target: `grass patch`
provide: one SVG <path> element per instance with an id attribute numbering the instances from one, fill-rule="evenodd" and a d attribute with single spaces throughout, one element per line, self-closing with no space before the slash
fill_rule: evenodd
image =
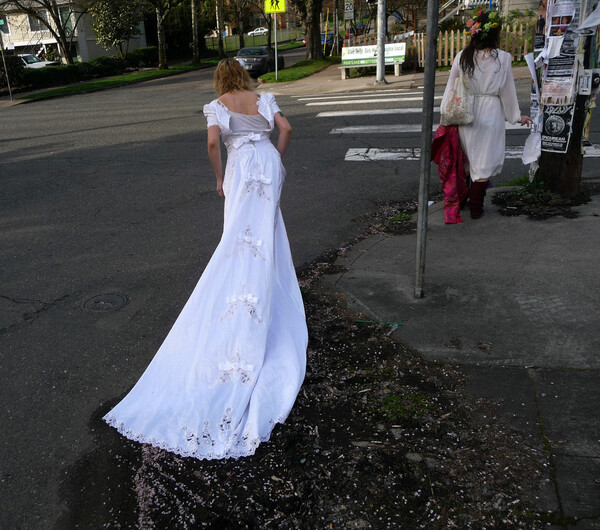
<path id="1" fill-rule="evenodd" d="M 278 51 L 285 50 L 293 49 L 306 46 L 301 42 L 291 42 L 283 45 L 278 45 Z"/>
<path id="2" fill-rule="evenodd" d="M 407 213 L 403 213 L 398 215 L 397 215 L 388 219 L 388 222 L 392 223 L 397 222 L 403 222 L 410 221 L 412 216 L 411 214 Z"/>
<path id="3" fill-rule="evenodd" d="M 510 186 L 528 186 L 530 183 L 529 177 L 526 173 L 525 175 L 513 179 L 509 181 L 505 184 L 500 185 L 499 187 Z"/>
<path id="4" fill-rule="evenodd" d="M 340 57 L 332 57 L 321 59 L 301 61 L 290 67 L 282 70 L 278 72 L 278 81 L 275 80 L 275 73 L 271 72 L 263 75 L 260 78 L 263 83 L 288 82 L 297 80 L 309 76 L 322 70 L 332 65 L 340 62 Z"/>
<path id="5" fill-rule="evenodd" d="M 53 97 L 65 96 L 77 93 L 98 90 L 135 83 L 155 78 L 161 78 L 211 66 L 219 61 L 210 59 L 205 61 L 200 65 L 183 65 L 171 67 L 165 70 L 150 70 L 103 79 L 96 81 L 87 82 L 21 96 L 19 99 L 32 100 L 43 99 Z"/>
<path id="6" fill-rule="evenodd" d="M 414 421 L 420 419 L 425 415 L 427 408 L 426 396 L 422 393 L 419 392 L 415 393 L 409 393 L 402 395 L 392 395 L 384 398 L 381 411 L 389 422 L 397 422 L 402 420 L 407 421 Z"/>

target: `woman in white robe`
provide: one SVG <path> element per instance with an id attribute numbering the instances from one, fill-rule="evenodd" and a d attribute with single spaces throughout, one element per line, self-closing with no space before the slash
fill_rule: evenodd
<path id="1" fill-rule="evenodd" d="M 479 218 L 483 213 L 483 202 L 489 178 L 501 172 L 505 156 L 505 121 L 526 125 L 532 122 L 528 116 L 521 116 L 512 70 L 512 58 L 508 52 L 498 49 L 501 33 L 501 18 L 495 13 L 487 13 L 480 10 L 477 17 L 466 23 L 471 34 L 471 40 L 468 46 L 455 56 L 441 106 L 444 107 L 462 70 L 469 78 L 470 87 L 474 97 L 473 122 L 468 125 L 459 125 L 459 132 L 462 148 L 467 157 L 470 176 L 469 203 L 472 218 Z"/>
<path id="2" fill-rule="evenodd" d="M 285 174 L 281 159 L 290 142 L 291 128 L 278 107 L 272 94 L 259 95 L 249 90 L 250 78 L 235 59 L 224 59 L 215 70 L 215 87 L 219 97 L 203 107 L 208 123 L 208 152 L 217 180 L 217 192 L 225 198 L 224 230 L 219 244 L 186 305 L 153 360 L 132 390 L 104 419 L 128 438 L 197 459 L 218 459 L 253 455 L 260 442 L 267 441 L 275 424 L 284 422 L 294 403 L 305 374 L 307 333 L 303 304 L 279 207 L 279 200 Z M 220 146 L 221 138 L 227 147 L 228 161 L 223 175 Z M 279 130 L 277 148 L 270 142 L 270 134 L 275 127 Z"/>

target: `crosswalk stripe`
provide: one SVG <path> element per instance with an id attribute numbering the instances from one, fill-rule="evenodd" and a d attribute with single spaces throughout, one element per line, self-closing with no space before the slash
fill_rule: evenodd
<path id="1" fill-rule="evenodd" d="M 338 105 L 354 105 L 368 103 L 404 102 L 417 101 L 421 101 L 424 99 L 420 97 L 396 98 L 392 97 L 387 99 L 371 99 L 353 100 L 331 101 L 318 101 L 306 103 L 306 106 L 315 106 Z M 442 96 L 435 96 L 434 100 L 435 99 L 439 100 L 442 99 Z"/>
<path id="2" fill-rule="evenodd" d="M 354 135 L 361 134 L 386 134 L 409 133 L 420 133 L 422 130 L 422 124 L 392 124 L 390 125 L 376 125 L 368 126 L 362 125 L 341 127 L 332 129 L 329 134 L 338 135 L 350 134 Z M 518 131 L 529 133 L 529 129 L 518 124 L 515 125 L 505 122 L 505 130 Z M 437 129 L 440 124 L 433 124 L 433 130 Z"/>
<path id="3" fill-rule="evenodd" d="M 354 116 L 377 115 L 402 114 L 423 113 L 423 108 L 394 108 L 392 109 L 350 110 L 336 111 L 327 111 L 318 113 L 317 117 L 321 118 L 330 117 L 350 117 Z M 440 111 L 439 107 L 435 107 L 433 112 L 438 112 Z"/>
<path id="4" fill-rule="evenodd" d="M 345 94 L 362 95 L 374 95 L 382 93 L 387 94 L 404 91 L 415 90 L 415 88 L 393 88 L 388 89 L 370 90 L 348 92 L 338 92 L 337 94 L 341 95 Z M 303 98 L 317 97 L 321 97 L 325 94 L 320 93 L 318 94 L 308 94 L 292 95 L 291 97 L 296 99 Z M 416 88 L 416 90 L 423 90 L 423 86 Z M 337 93 L 333 93 L 330 95 L 334 95 Z"/>
<path id="5" fill-rule="evenodd" d="M 349 148 L 345 156 L 345 161 L 412 161 L 419 160 L 420 154 L 420 148 L 413 148 Z M 506 159 L 520 159 L 523 152 L 523 146 L 515 146 L 513 147 L 507 147 L 505 155 Z M 584 148 L 584 157 L 589 158 L 600 158 L 600 148 L 594 145 Z"/>
<path id="6" fill-rule="evenodd" d="M 306 101 L 325 100 L 348 99 L 364 98 L 366 95 L 374 97 L 388 97 L 391 95 L 422 95 L 422 91 L 405 91 L 395 91 L 392 93 L 382 93 L 360 94 L 328 95 L 317 96 L 303 97 L 298 98 L 297 101 Z"/>

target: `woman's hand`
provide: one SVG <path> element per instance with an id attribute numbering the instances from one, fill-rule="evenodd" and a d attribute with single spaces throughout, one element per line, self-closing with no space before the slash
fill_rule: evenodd
<path id="1" fill-rule="evenodd" d="M 217 183 L 216 190 L 219 195 L 219 196 L 223 197 L 225 196 L 223 190 L 223 179 L 221 178 L 222 179 L 217 179 Z"/>
<path id="2" fill-rule="evenodd" d="M 533 124 L 533 120 L 528 116 L 521 116 L 520 122 L 521 126 L 525 126 L 526 125 L 528 126 Z"/>

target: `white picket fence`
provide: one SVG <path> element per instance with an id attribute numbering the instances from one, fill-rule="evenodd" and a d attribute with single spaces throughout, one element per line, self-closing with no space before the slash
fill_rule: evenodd
<path id="1" fill-rule="evenodd" d="M 503 31 L 500 48 L 508 52 L 513 56 L 513 60 L 519 61 L 524 60 L 524 56 L 533 50 L 533 40 L 535 27 L 521 24 L 516 26 L 504 26 Z M 464 31 L 456 30 L 442 32 L 438 35 L 437 58 L 437 66 L 450 66 L 458 52 L 467 46 L 470 38 Z M 416 50 L 417 58 L 419 67 L 424 67 L 425 61 L 425 52 L 427 41 L 426 34 L 420 33 L 414 35 L 413 46 Z"/>

